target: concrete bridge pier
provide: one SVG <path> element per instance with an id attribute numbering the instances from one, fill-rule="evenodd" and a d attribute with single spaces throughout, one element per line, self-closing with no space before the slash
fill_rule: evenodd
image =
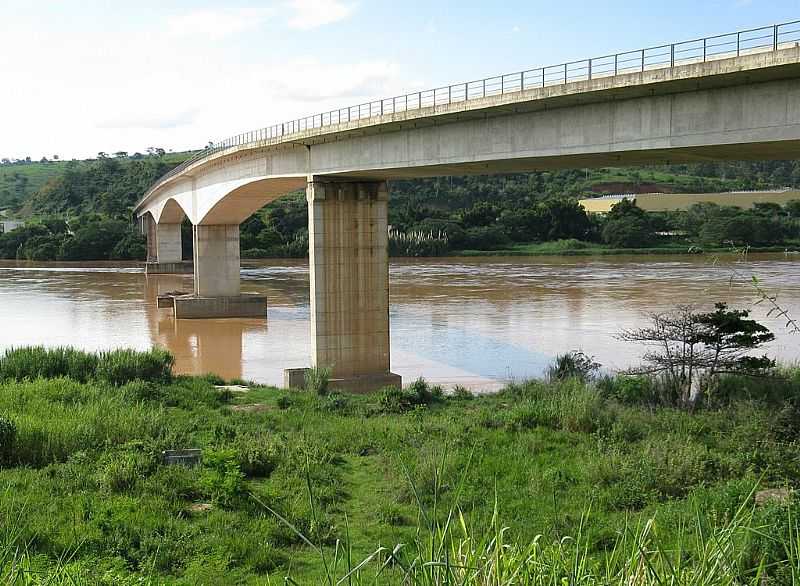
<path id="1" fill-rule="evenodd" d="M 331 387 L 357 392 L 373 390 L 390 385 L 401 385 L 401 377 L 390 372 L 388 241 L 388 189 L 385 181 L 345 181 L 315 176 L 306 187 L 309 215 L 309 249 L 312 365 L 332 368 Z M 302 387 L 305 369 L 286 370 L 285 382 L 287 386 Z"/>
<path id="2" fill-rule="evenodd" d="M 264 318 L 266 314 L 266 296 L 254 294 L 240 294 L 240 241 L 238 224 L 226 224 L 224 225 L 193 225 L 193 257 L 194 291 L 192 295 L 177 296 L 169 300 L 160 300 L 160 307 L 172 305 L 175 319 L 243 318 Z"/>
<path id="3" fill-rule="evenodd" d="M 147 217 L 145 234 L 147 239 L 147 261 L 145 267 L 145 274 L 191 274 L 192 267 L 190 262 L 184 262 L 182 258 L 181 223 L 156 223 L 149 214 Z"/>

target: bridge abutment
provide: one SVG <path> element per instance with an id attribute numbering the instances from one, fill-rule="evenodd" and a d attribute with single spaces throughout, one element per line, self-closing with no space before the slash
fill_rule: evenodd
<path id="1" fill-rule="evenodd" d="M 309 215 L 309 250 L 312 362 L 314 366 L 331 368 L 331 387 L 354 391 L 367 391 L 402 382 L 400 377 L 390 372 L 388 241 L 388 189 L 385 181 L 343 181 L 316 177 L 306 186 Z M 288 371 L 286 379 L 292 386 L 298 386 L 300 371 Z"/>

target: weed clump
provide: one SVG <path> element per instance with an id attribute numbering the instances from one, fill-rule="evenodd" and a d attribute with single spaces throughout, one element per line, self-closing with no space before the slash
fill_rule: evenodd
<path id="1" fill-rule="evenodd" d="M 332 371 L 331 367 L 316 366 L 306 370 L 304 380 L 305 390 L 323 396 L 328 394 L 329 383 Z"/>
<path id="2" fill-rule="evenodd" d="M 118 386 L 134 380 L 140 380 L 163 383 L 171 382 L 174 357 L 168 352 L 158 348 L 154 348 L 146 352 L 140 352 L 128 349 L 115 350 L 101 353 L 97 369 L 97 378 Z"/>
<path id="3" fill-rule="evenodd" d="M 11 420 L 0 416 L 0 465 L 4 464 L 9 458 L 12 452 L 16 438 L 17 430 L 15 423 Z"/>
<path id="4" fill-rule="evenodd" d="M 200 477 L 200 485 L 205 495 L 215 503 L 224 506 L 232 506 L 241 495 L 243 491 L 244 474 L 240 469 L 237 452 L 233 449 L 222 449 L 218 450 L 206 450 L 203 455 L 203 470 Z"/>
<path id="5" fill-rule="evenodd" d="M 419 407 L 424 407 L 443 400 L 444 396 L 444 392 L 442 387 L 438 385 L 430 385 L 425 379 L 421 377 L 404 389 L 396 387 L 387 387 L 381 393 L 379 400 L 379 410 L 384 413 L 404 413 Z"/>

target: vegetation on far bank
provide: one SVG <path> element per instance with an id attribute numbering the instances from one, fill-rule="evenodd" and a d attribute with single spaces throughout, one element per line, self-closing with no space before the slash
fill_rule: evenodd
<path id="1" fill-rule="evenodd" d="M 647 214 L 625 202 L 605 217 L 589 216 L 576 204 L 578 196 L 609 191 L 717 191 L 800 185 L 800 165 L 795 161 L 772 162 L 681 165 L 587 171 L 573 170 L 499 176 L 455 177 L 392 182 L 390 203 L 390 253 L 394 256 L 435 256 L 447 254 L 615 254 L 630 250 L 656 252 L 724 248 L 731 244 L 771 250 L 797 247 L 800 240 L 800 201 L 784 207 L 764 203 L 751 211 L 701 204 L 686 212 Z M 86 162 L 19 163 L 0 165 L 0 209 L 29 218 L 29 226 L 0 237 L 0 257 L 33 260 L 83 260 L 144 259 L 144 238 L 138 233 L 130 216 L 131 206 L 157 177 L 187 155 L 154 152 L 146 156 L 121 153 Z M 308 251 L 307 209 L 303 193 L 294 193 L 268 205 L 241 225 L 242 258 L 303 257 Z M 191 226 L 183 225 L 184 257 L 191 258 Z"/>

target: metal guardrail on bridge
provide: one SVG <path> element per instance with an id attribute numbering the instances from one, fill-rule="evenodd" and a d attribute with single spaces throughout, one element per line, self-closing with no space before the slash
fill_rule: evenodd
<path id="1" fill-rule="evenodd" d="M 434 106 L 451 104 L 568 83 L 618 75 L 660 69 L 788 48 L 800 43 L 800 20 L 730 33 L 554 65 L 426 90 L 360 104 L 292 120 L 237 135 L 210 145 L 164 175 L 147 191 L 142 201 L 163 182 L 196 162 L 226 149 L 250 144 L 267 146 L 285 141 L 293 135 L 334 125 L 358 121 L 389 114 L 413 111 Z"/>

